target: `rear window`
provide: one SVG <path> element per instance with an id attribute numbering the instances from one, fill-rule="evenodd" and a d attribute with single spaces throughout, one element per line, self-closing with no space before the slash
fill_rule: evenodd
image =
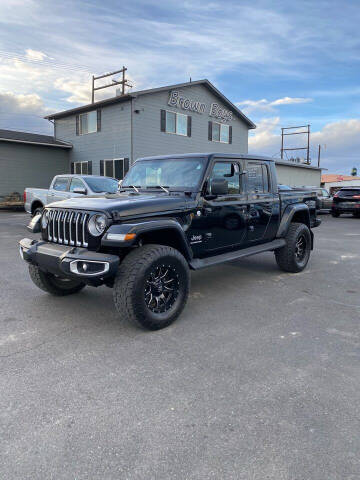
<path id="1" fill-rule="evenodd" d="M 360 195 L 360 188 L 358 189 L 348 189 L 340 190 L 338 194 L 340 196 L 346 197 L 350 197 L 356 195 Z"/>

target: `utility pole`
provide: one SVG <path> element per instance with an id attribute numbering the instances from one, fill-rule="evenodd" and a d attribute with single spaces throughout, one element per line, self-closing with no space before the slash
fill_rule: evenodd
<path id="1" fill-rule="evenodd" d="M 320 167 L 320 158 L 321 150 L 321 146 L 319 143 L 318 148 L 318 167 Z"/>
<path id="2" fill-rule="evenodd" d="M 283 159 L 284 153 L 285 151 L 292 150 L 305 150 L 307 151 L 306 156 L 306 164 L 310 165 L 310 124 L 306 125 L 291 127 L 285 127 L 281 128 L 281 159 Z M 284 138 L 285 136 L 294 135 L 298 135 L 301 134 L 306 134 L 307 136 L 307 147 L 289 148 L 284 148 Z M 300 129 L 303 128 L 307 130 L 287 133 L 284 131 L 296 129 Z"/>
<path id="3" fill-rule="evenodd" d="M 95 91 L 106 88 L 115 86 L 116 85 L 121 85 L 121 95 L 125 95 L 125 87 L 127 86 L 131 88 L 132 88 L 132 84 L 125 78 L 125 73 L 127 69 L 124 65 L 123 68 L 117 71 L 101 75 L 96 77 L 93 74 L 92 79 L 92 93 L 91 98 L 92 103 L 94 103 L 94 99 Z M 112 79 L 112 83 L 107 85 L 103 85 L 98 87 L 95 87 L 95 81 L 101 79 L 114 75 L 120 73 L 122 73 L 122 80 L 120 80 Z"/>

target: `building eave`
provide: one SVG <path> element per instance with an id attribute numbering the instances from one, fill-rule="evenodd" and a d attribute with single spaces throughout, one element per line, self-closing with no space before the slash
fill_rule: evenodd
<path id="1" fill-rule="evenodd" d="M 13 139 L 3 138 L 0 137 L 0 141 L 4 142 L 15 143 L 25 144 L 29 144 L 37 146 L 55 147 L 58 148 L 69 149 L 73 148 L 73 146 L 69 144 L 58 144 L 52 143 L 38 142 L 22 140 L 17 140 Z"/>

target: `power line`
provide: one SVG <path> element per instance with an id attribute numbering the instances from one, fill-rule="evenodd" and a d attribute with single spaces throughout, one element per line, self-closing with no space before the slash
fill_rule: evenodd
<path id="1" fill-rule="evenodd" d="M 56 62 L 49 58 L 37 59 L 33 59 L 23 54 L 14 53 L 2 51 L 0 51 L 0 58 L 7 60 L 17 60 L 22 62 L 34 64 L 39 66 L 48 67 L 65 70 L 76 71 L 82 71 L 88 73 L 94 70 L 90 66 L 69 64 L 64 63 Z"/>

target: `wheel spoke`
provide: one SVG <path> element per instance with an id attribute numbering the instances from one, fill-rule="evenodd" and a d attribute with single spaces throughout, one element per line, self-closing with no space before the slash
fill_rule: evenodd
<path id="1" fill-rule="evenodd" d="M 144 292 L 144 298 L 147 308 L 156 314 L 164 313 L 173 307 L 175 301 L 179 293 L 179 277 L 175 268 L 166 264 L 166 267 L 161 265 L 154 268 L 149 273 L 145 281 Z"/>

